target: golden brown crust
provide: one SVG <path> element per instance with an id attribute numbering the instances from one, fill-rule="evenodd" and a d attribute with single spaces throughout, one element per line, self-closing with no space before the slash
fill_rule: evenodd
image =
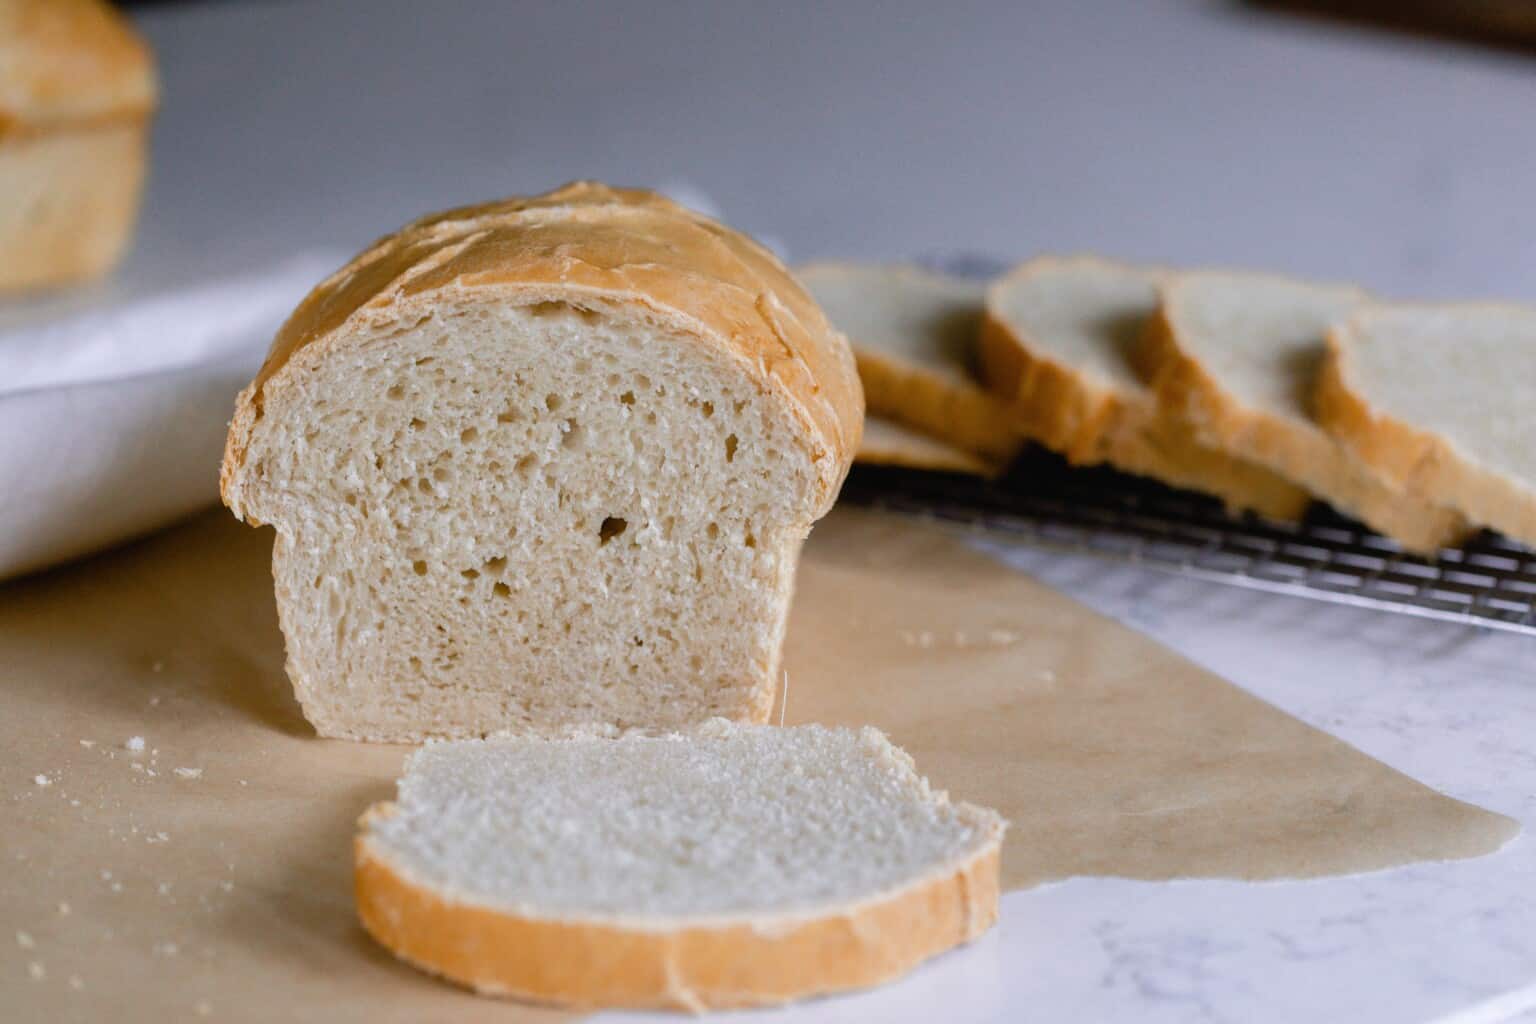
<path id="1" fill-rule="evenodd" d="M 142 119 L 153 111 L 158 97 L 152 55 L 129 21 L 104 0 L 0 0 L 0 134 L 68 124 L 97 123 L 114 118 Z"/>
<path id="2" fill-rule="evenodd" d="M 45 132 L 0 137 L 0 254 L 0 292 L 56 286 L 97 277 L 112 268 L 122 256 L 136 219 L 147 160 L 147 126 L 141 121 L 122 120 L 104 124 L 73 126 Z"/>
<path id="3" fill-rule="evenodd" d="M 1286 520 L 1300 519 L 1311 499 L 1304 490 L 1262 467 L 1204 446 L 1176 420 L 1159 416 L 1152 397 L 1133 401 L 1030 345 L 1000 313 L 1001 303 L 990 293 L 979 345 L 983 377 L 991 391 L 1009 404 L 1023 433 L 1078 465 L 1110 464 L 1126 471 L 1156 478 L 1173 486 L 1196 489 L 1220 497 L 1230 512 L 1250 510 L 1271 518 Z"/>
<path id="4" fill-rule="evenodd" d="M 1488 526 L 1528 545 L 1536 545 L 1536 500 L 1514 480 L 1483 468 L 1459 453 L 1446 439 L 1377 410 L 1351 385 L 1351 368 L 1344 339 L 1351 326 L 1352 320 L 1331 330 L 1326 354 L 1318 375 L 1314 397 L 1319 423 L 1365 465 L 1415 499 L 1448 501 L 1474 523 Z"/>
<path id="5" fill-rule="evenodd" d="M 772 918 L 666 929 L 587 921 L 529 917 L 453 901 L 401 874 L 364 835 L 355 842 L 355 896 L 360 919 L 370 935 L 405 961 L 483 993 L 578 1008 L 678 1008 L 692 1011 L 777 1004 L 822 993 L 867 987 L 899 977 L 932 956 L 982 935 L 998 917 L 1000 823 L 987 842 L 953 872 L 827 916 L 777 921 Z M 389 812 L 385 804 L 369 814 Z"/>
<path id="6" fill-rule="evenodd" d="M 220 477 L 225 502 L 239 513 L 240 468 L 261 412 L 263 387 L 291 366 L 324 358 L 330 347 L 345 343 L 367 324 L 392 321 L 406 305 L 429 304 L 436 295 L 479 291 L 518 303 L 550 301 L 626 303 L 731 355 L 764 390 L 778 397 L 804 427 L 819 479 L 815 516 L 829 508 L 859 444 L 864 400 L 848 344 L 784 267 L 760 245 L 655 193 L 577 181 L 540 196 L 515 198 L 430 215 L 375 243 L 311 292 L 279 331 L 265 364 L 238 400 Z"/>
<path id="7" fill-rule="evenodd" d="M 855 341 L 855 358 L 870 414 L 884 416 L 934 436 L 986 460 L 1002 462 L 1013 458 L 1023 441 L 1005 407 L 979 386 L 969 387 L 952 382 L 941 375 L 875 350 L 859 348 Z"/>
<path id="8" fill-rule="evenodd" d="M 1471 530 L 1470 524 L 1448 507 L 1415 498 L 1375 479 L 1364 465 L 1328 470 L 1337 457 L 1298 436 L 1295 425 L 1262 409 L 1250 408 L 1232 397 L 1198 360 L 1180 348 L 1167 300 L 1161 310 L 1150 320 L 1137 361 L 1154 382 L 1159 403 L 1170 415 L 1187 423 L 1200 440 L 1265 465 L 1293 480 L 1317 480 L 1324 498 L 1340 505 L 1342 510 L 1415 552 L 1428 554 L 1463 540 Z"/>

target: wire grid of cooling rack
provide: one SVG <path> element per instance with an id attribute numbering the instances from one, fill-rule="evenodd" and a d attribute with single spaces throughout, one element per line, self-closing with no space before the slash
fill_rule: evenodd
<path id="1" fill-rule="evenodd" d="M 1317 503 L 1301 523 L 1277 523 L 1253 516 L 1229 517 L 1217 500 L 1104 468 L 1074 468 L 1047 451 L 1030 447 L 1003 478 L 991 481 L 959 475 L 856 465 L 843 490 L 844 501 L 970 526 L 1052 549 L 1103 556 L 1189 576 L 1256 589 L 1536 635 L 1536 553 L 1487 531 L 1429 561 L 1404 553 L 1397 544 Z"/>

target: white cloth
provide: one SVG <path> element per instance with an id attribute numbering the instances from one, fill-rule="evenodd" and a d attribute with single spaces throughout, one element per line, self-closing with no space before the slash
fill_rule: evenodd
<path id="1" fill-rule="evenodd" d="M 124 299 L 108 307 L 67 314 L 57 319 L 0 329 L 0 579 L 91 552 L 168 523 L 214 501 L 224 436 L 235 396 L 260 363 L 277 327 L 309 289 L 344 261 L 343 253 L 307 252 L 261 270 L 166 293 Z"/>

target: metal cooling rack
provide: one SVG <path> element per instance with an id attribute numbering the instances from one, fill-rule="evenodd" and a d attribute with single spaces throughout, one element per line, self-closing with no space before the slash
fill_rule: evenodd
<path id="1" fill-rule="evenodd" d="M 1317 503 L 1301 524 L 1276 523 L 1253 516 L 1229 517 L 1217 500 L 1104 468 L 1074 468 L 1049 452 L 1032 447 L 999 480 L 871 466 L 856 466 L 845 485 L 842 500 L 976 527 L 1053 549 L 1105 556 L 1187 576 L 1274 592 L 1536 635 L 1536 553 L 1491 533 L 1481 533 L 1461 548 L 1444 550 L 1432 561 L 1408 555 L 1395 543 Z"/>

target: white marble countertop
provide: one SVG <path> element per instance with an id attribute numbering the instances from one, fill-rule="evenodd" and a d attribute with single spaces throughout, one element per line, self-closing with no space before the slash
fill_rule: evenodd
<path id="1" fill-rule="evenodd" d="M 1397 295 L 1535 297 L 1536 60 L 1489 51 L 1323 26 L 1214 2 L 1087 0 L 1029 3 L 631 4 L 359 1 L 152 8 L 140 18 L 161 55 L 165 90 L 148 205 L 135 253 L 100 298 L 242 269 L 308 246 L 355 246 L 425 210 L 590 175 L 628 183 L 689 183 L 713 197 L 729 220 L 778 242 L 793 257 L 889 258 L 956 247 L 1009 256 L 1074 249 L 1178 263 L 1234 263 L 1361 282 Z M 1005 897 L 1003 925 L 976 947 L 878 992 L 752 1016 L 751 1020 L 1472 1021 L 1515 1019 L 1522 987 L 1536 984 L 1536 842 L 1527 836 L 1487 859 L 1300 883 L 1071 881 Z M 1076 557 L 1014 551 L 1014 564 L 1156 637 L 1267 700 L 1437 788 L 1536 825 L 1536 640 L 1219 587 Z"/>

